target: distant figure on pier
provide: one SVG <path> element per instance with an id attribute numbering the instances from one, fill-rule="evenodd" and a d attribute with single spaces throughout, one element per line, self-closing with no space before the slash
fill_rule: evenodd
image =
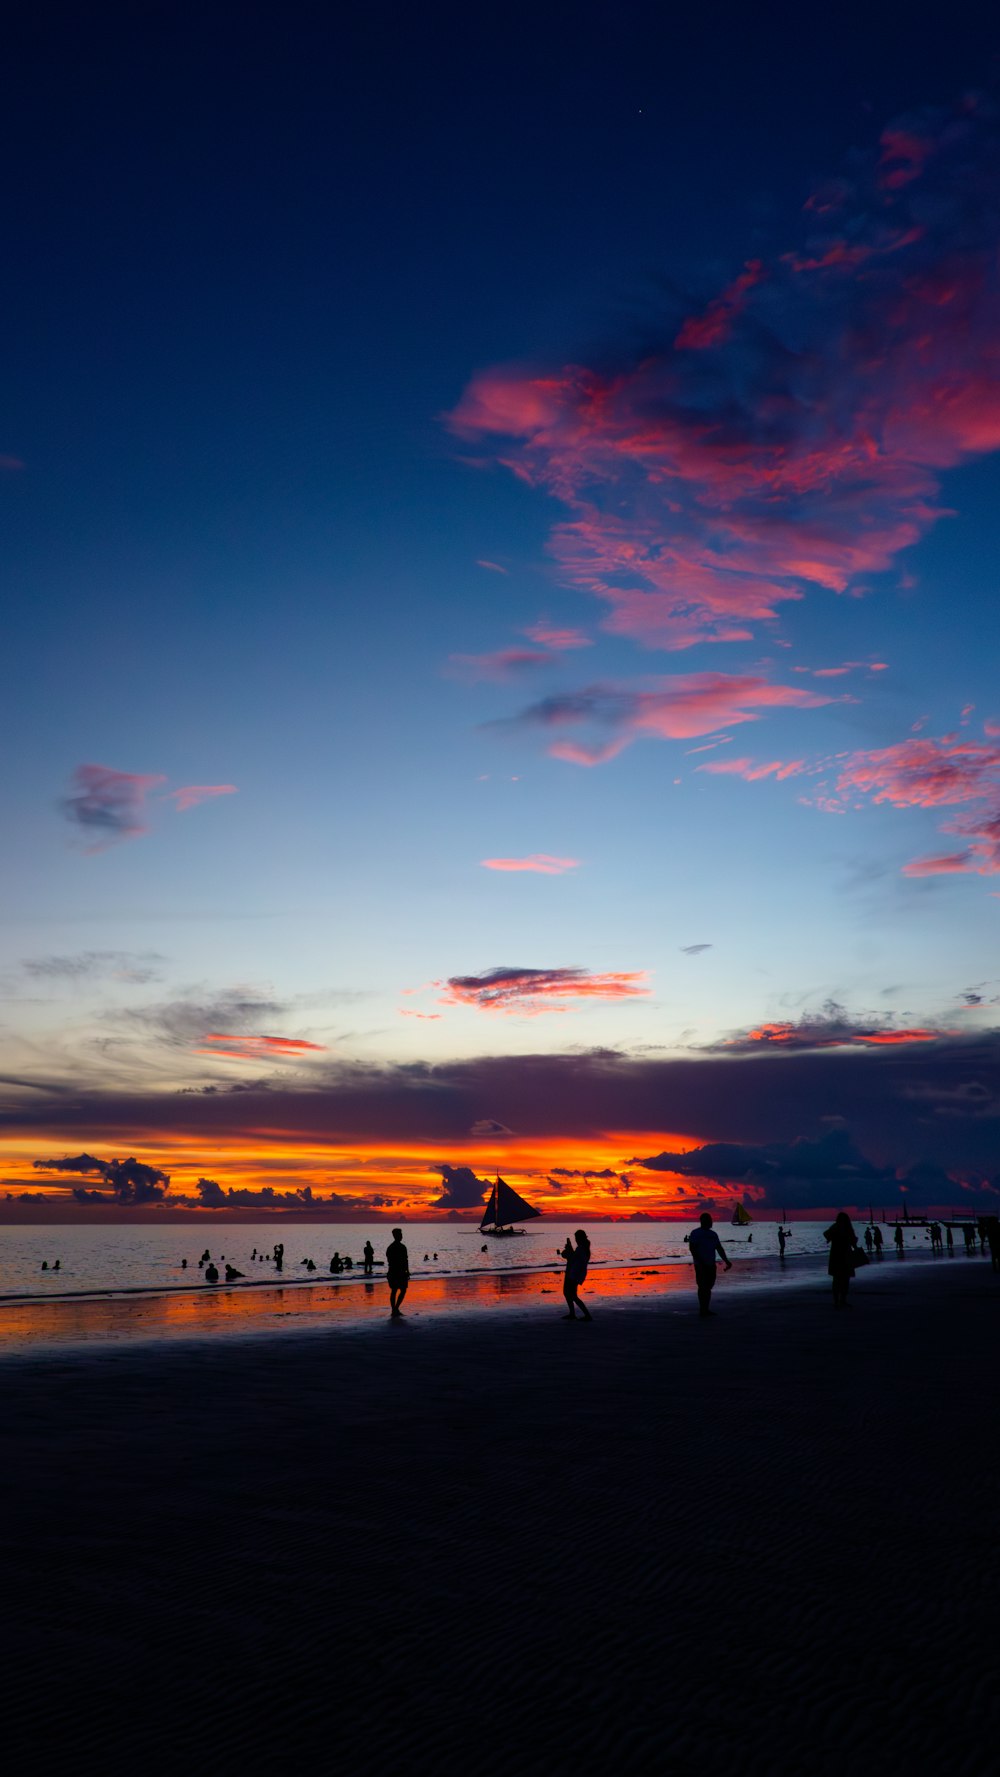
<path id="1" fill-rule="evenodd" d="M 778 1230 L 778 1235 L 779 1257 L 784 1259 L 787 1239 L 786 1233 L 783 1225 L 779 1225 Z"/>
<path id="2" fill-rule="evenodd" d="M 855 1270 L 855 1254 L 858 1244 L 851 1219 L 845 1211 L 837 1213 L 834 1224 L 824 1231 L 824 1239 L 829 1243 L 828 1272 L 832 1280 L 833 1303 L 835 1308 L 846 1307 L 849 1285 Z"/>
<path id="3" fill-rule="evenodd" d="M 230 1282 L 243 1278 L 245 1274 L 238 1270 L 232 1264 L 227 1263 L 225 1267 L 225 1281 Z"/>
<path id="4" fill-rule="evenodd" d="M 391 1318 L 401 1318 L 400 1305 L 406 1294 L 410 1277 L 407 1247 L 403 1244 L 401 1228 L 392 1229 L 392 1242 L 386 1250 L 387 1280 L 389 1286 Z"/>
<path id="5" fill-rule="evenodd" d="M 566 1261 L 563 1286 L 563 1292 L 567 1307 L 566 1319 L 575 1320 L 577 1308 L 584 1320 L 589 1322 L 592 1318 L 584 1303 L 580 1300 L 578 1292 L 586 1278 L 591 1255 L 590 1242 L 584 1230 L 580 1229 L 575 1232 L 576 1248 L 568 1236 L 561 1255 Z"/>
<path id="6" fill-rule="evenodd" d="M 732 1268 L 718 1235 L 714 1230 L 713 1218 L 709 1212 L 703 1212 L 700 1217 L 699 1226 L 686 1237 L 694 1265 L 700 1317 L 708 1317 L 714 1313 L 710 1306 L 711 1296 L 717 1277 L 717 1258 L 721 1257 L 727 1271 Z"/>
<path id="7" fill-rule="evenodd" d="M 894 1241 L 897 1251 L 898 1256 L 903 1257 L 904 1238 L 902 1226 L 897 1225 L 894 1232 Z"/>
<path id="8" fill-rule="evenodd" d="M 205 1281 L 209 1284 L 216 1284 L 219 1280 L 219 1273 L 214 1263 L 209 1263 L 205 1269 Z"/>
<path id="9" fill-rule="evenodd" d="M 364 1244 L 363 1252 L 364 1262 L 364 1275 L 372 1275 L 374 1268 L 374 1248 L 369 1238 Z"/>
<path id="10" fill-rule="evenodd" d="M 880 1226 L 876 1225 L 873 1231 L 873 1239 L 877 1258 L 883 1258 L 883 1247 L 884 1243 L 882 1231 Z"/>

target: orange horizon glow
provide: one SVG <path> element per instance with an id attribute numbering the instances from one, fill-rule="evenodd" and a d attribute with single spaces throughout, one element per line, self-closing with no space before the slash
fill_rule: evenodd
<path id="1" fill-rule="evenodd" d="M 97 1150 L 98 1155 L 131 1155 L 168 1173 L 172 1183 L 162 1206 L 167 1209 L 181 1197 L 197 1198 L 197 1178 L 207 1175 L 228 1189 L 293 1191 L 310 1185 L 318 1208 L 337 1196 L 344 1214 L 387 1215 L 408 1213 L 445 1219 L 450 1212 L 432 1207 L 443 1187 L 435 1165 L 468 1166 L 485 1181 L 498 1171 L 546 1215 L 678 1214 L 704 1196 L 723 1203 L 751 1192 L 663 1172 L 647 1172 L 630 1162 L 635 1154 L 691 1151 L 706 1140 L 659 1129 L 605 1131 L 584 1140 L 562 1136 L 475 1137 L 444 1143 L 426 1141 L 336 1142 L 262 1126 L 252 1133 L 214 1137 L 197 1132 L 114 1129 L 74 1141 L 61 1132 L 56 1145 L 63 1154 Z M 62 1173 L 57 1178 L 33 1171 L 33 1161 L 52 1144 L 42 1135 L 28 1147 L 23 1138 L 0 1137 L 0 1197 L 40 1193 L 54 1202 L 73 1203 L 73 1188 L 107 1190 L 100 1177 Z M 394 1202 L 371 1209 L 350 1199 L 388 1194 Z M 550 1178 L 560 1169 L 581 1175 L 553 1185 Z M 260 1204 L 261 1213 L 274 1213 L 284 1206 Z M 601 1178 L 604 1171 L 627 1177 Z"/>

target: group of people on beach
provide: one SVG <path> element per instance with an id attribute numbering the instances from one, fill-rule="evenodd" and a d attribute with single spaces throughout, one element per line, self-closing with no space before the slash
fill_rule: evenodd
<path id="1" fill-rule="evenodd" d="M 869 1255 L 883 1256 L 883 1234 L 876 1224 L 865 1228 L 863 1248 L 849 1214 L 841 1210 L 823 1234 L 828 1246 L 828 1274 L 831 1278 L 834 1309 L 847 1308 L 850 1283 L 858 1267 L 869 1262 Z M 712 1215 L 707 1211 L 700 1215 L 698 1226 L 685 1237 L 693 1264 L 699 1316 L 713 1317 L 711 1303 L 720 1261 L 727 1272 L 733 1268 L 715 1227 Z M 591 1321 L 592 1317 L 580 1294 L 591 1261 L 591 1245 L 585 1230 L 578 1228 L 559 1251 L 564 1263 L 562 1290 L 566 1304 L 565 1319 Z M 390 1291 L 390 1318 L 399 1320 L 410 1281 L 409 1259 L 401 1228 L 395 1228 L 385 1256 L 386 1280 Z M 983 1220 L 977 1232 L 984 1250 L 989 1246 L 994 1270 L 1000 1270 L 1000 1218 L 991 1216 Z M 207 1283 L 216 1284 L 221 1278 L 207 1248 L 199 1262 Z M 253 1252 L 252 1259 L 271 1260 L 279 1272 L 283 1269 L 284 1246 L 278 1243 L 270 1254 Z M 377 1262 L 371 1241 L 366 1239 L 363 1251 L 363 1275 L 372 1276 Z M 334 1274 L 353 1268 L 353 1260 L 334 1253 L 329 1270 Z M 931 1250 L 943 1251 L 941 1224 L 930 1225 Z M 245 1276 L 228 1262 L 225 1266 L 225 1282 L 233 1282 Z M 898 1255 L 903 1256 L 903 1229 L 897 1224 L 894 1237 Z M 977 1229 L 966 1230 L 966 1250 L 975 1250 Z M 779 1253 L 783 1259 L 788 1231 L 779 1227 Z M 317 1269 L 313 1260 L 302 1260 L 310 1271 Z M 951 1227 L 947 1229 L 949 1251 L 953 1248 Z"/>

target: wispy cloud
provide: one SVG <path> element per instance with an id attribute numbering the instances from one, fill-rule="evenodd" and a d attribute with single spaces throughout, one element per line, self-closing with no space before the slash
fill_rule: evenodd
<path id="1" fill-rule="evenodd" d="M 446 670 L 451 676 L 465 679 L 471 683 L 487 681 L 502 682 L 552 663 L 552 653 L 540 649 L 530 650 L 523 647 L 511 647 L 479 655 L 455 653 L 449 656 Z"/>
<path id="2" fill-rule="evenodd" d="M 23 972 L 35 981 L 79 983 L 104 979 L 138 985 L 147 984 L 159 978 L 160 967 L 166 959 L 157 952 L 132 953 L 116 951 L 89 951 L 70 955 L 53 955 L 25 959 L 21 965 Z"/>
<path id="3" fill-rule="evenodd" d="M 682 953 L 688 955 L 692 956 L 701 954 L 714 946 L 710 943 L 706 942 L 704 943 L 697 943 L 680 947 Z"/>
<path id="4" fill-rule="evenodd" d="M 850 1046 L 880 1046 L 930 1042 L 958 1034 L 940 1027 L 903 1024 L 888 1014 L 870 1014 L 853 1018 L 839 1002 L 830 1000 L 817 1012 L 804 1014 L 797 1022 L 783 1020 L 764 1022 L 748 1030 L 724 1038 L 716 1047 L 730 1051 L 753 1053 L 768 1048 L 791 1050 L 812 1050 Z"/>
<path id="5" fill-rule="evenodd" d="M 502 872 L 527 872 L 548 875 L 560 875 L 579 867 L 579 860 L 571 858 L 562 858 L 545 854 L 532 854 L 521 858 L 494 858 L 482 860 L 481 867 Z"/>
<path id="6" fill-rule="evenodd" d="M 145 802 L 148 794 L 168 781 L 164 774 L 134 774 L 94 764 L 85 764 L 77 767 L 72 780 L 72 791 L 59 805 L 69 821 L 96 836 L 88 851 L 96 853 L 117 842 L 147 833 Z M 159 800 L 174 800 L 176 812 L 184 812 L 207 800 L 236 793 L 236 786 L 226 785 L 188 785 L 164 792 Z"/>
<path id="7" fill-rule="evenodd" d="M 637 689 L 607 684 L 593 684 L 573 693 L 551 696 L 492 726 L 538 728 L 549 730 L 588 729 L 595 733 L 593 740 L 555 740 L 548 749 L 553 756 L 583 765 L 596 765 L 611 759 L 638 738 L 688 739 L 708 734 L 720 728 L 756 721 L 762 713 L 773 710 L 816 708 L 833 702 L 831 695 L 774 683 L 758 674 L 702 673 L 659 678 L 650 689 Z"/>
<path id="8" fill-rule="evenodd" d="M 93 764 L 83 764 L 73 774 L 73 792 L 61 801 L 62 810 L 68 820 L 94 837 L 94 842 L 88 849 L 94 853 L 116 842 L 142 834 L 147 830 L 144 815 L 145 798 L 150 791 L 167 781 L 162 774 L 132 774 Z"/>
<path id="9" fill-rule="evenodd" d="M 720 293 L 635 330 L 596 362 L 486 369 L 473 379 L 451 417 L 452 430 L 561 503 L 568 516 L 552 530 L 550 549 L 566 580 L 604 603 L 606 627 L 648 646 L 675 648 L 744 637 L 816 586 L 841 593 L 864 589 L 868 576 L 886 572 L 940 518 L 939 482 L 949 468 L 1000 447 L 1000 309 L 996 255 L 996 192 L 1000 185 L 1000 127 L 988 106 L 965 101 L 955 114 L 930 113 L 889 126 L 876 147 L 809 202 L 807 237 L 772 259 L 747 261 Z"/>
<path id="10" fill-rule="evenodd" d="M 863 797 L 901 809 L 926 809 L 982 803 L 988 806 L 944 821 L 941 831 L 965 841 L 960 849 L 923 856 L 906 863 L 903 873 L 911 878 L 956 874 L 1000 874 L 1000 748 L 995 739 L 986 743 L 950 737 L 910 739 L 887 748 L 851 754 L 840 771 L 836 787 L 841 803 Z"/>
<path id="11" fill-rule="evenodd" d="M 507 576 L 509 572 L 507 568 L 497 563 L 487 559 L 478 559 L 475 564 L 481 568 L 492 572 Z"/>
<path id="12" fill-rule="evenodd" d="M 444 990 L 441 1003 L 472 1006 L 485 1011 L 529 1015 L 566 1010 L 569 1001 L 588 1000 L 611 1001 L 648 995 L 650 991 L 647 971 L 595 973 L 580 968 L 548 968 L 498 967 L 478 975 L 453 977 L 439 984 Z"/>
<path id="13" fill-rule="evenodd" d="M 301 1039 L 259 1034 L 237 1035 L 219 1032 L 209 1032 L 202 1039 L 202 1044 L 197 1053 L 230 1059 L 256 1061 L 282 1059 L 303 1059 L 312 1054 L 326 1053 L 326 1046 Z"/>
<path id="14" fill-rule="evenodd" d="M 696 771 L 718 775 L 736 775 L 750 782 L 770 777 L 780 780 L 797 775 L 804 769 L 806 762 L 802 759 L 787 761 L 756 762 L 745 756 L 706 762 L 696 767 Z"/>
<path id="15" fill-rule="evenodd" d="M 555 626 L 544 620 L 540 620 L 524 632 L 534 642 L 555 652 L 571 651 L 592 646 L 592 639 L 577 628 Z"/>
<path id="16" fill-rule="evenodd" d="M 165 793 L 165 799 L 174 799 L 177 812 L 184 812 L 207 800 L 226 795 L 237 793 L 237 787 L 229 784 L 221 785 L 189 785 Z"/>

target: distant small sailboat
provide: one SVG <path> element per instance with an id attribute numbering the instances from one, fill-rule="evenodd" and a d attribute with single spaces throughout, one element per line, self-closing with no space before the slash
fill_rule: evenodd
<path id="1" fill-rule="evenodd" d="M 753 1219 L 743 1203 L 738 1203 L 735 1208 L 731 1220 L 731 1225 L 736 1226 L 742 1226 L 749 1225 Z"/>
<path id="2" fill-rule="evenodd" d="M 496 1237 L 509 1237 L 523 1235 L 525 1231 L 510 1224 L 538 1217 L 542 1212 L 532 1206 L 507 1184 L 498 1174 L 480 1225 L 480 1232 Z"/>

